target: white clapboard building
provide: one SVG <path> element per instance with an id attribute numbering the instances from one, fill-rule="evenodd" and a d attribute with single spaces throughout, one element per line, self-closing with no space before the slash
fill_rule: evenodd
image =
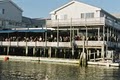
<path id="1" fill-rule="evenodd" d="M 106 11 L 101 8 L 86 4 L 85 3 L 74 0 L 73 0 L 62 6 L 56 9 L 51 12 L 50 11 L 51 19 L 52 20 L 48 20 L 47 23 L 47 27 L 51 27 L 56 29 L 58 33 L 57 36 L 59 36 L 60 30 L 67 30 L 70 34 L 70 43 L 72 44 L 73 40 L 77 46 L 81 51 L 82 52 L 83 50 L 86 54 L 87 52 L 87 58 L 90 59 L 91 57 L 91 55 L 95 57 L 93 58 L 100 58 L 104 59 L 109 58 L 112 56 L 112 58 L 118 58 L 119 54 L 119 47 L 120 49 L 119 40 L 120 22 L 118 19 Z M 74 39 L 76 36 L 80 38 L 82 39 L 78 39 L 74 40 Z M 57 37 L 58 39 L 60 38 L 58 37 Z M 84 40 L 83 38 L 84 35 Z M 72 48 L 72 45 L 71 46 Z"/>

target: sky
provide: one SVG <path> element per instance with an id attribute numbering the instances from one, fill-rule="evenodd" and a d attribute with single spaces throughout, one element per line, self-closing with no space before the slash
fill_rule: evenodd
<path id="1" fill-rule="evenodd" d="M 49 13 L 55 9 L 69 2 L 70 1 L 72 0 L 11 0 L 14 2 L 23 10 L 23 16 L 29 17 L 32 18 L 50 18 L 50 17 Z M 98 7 L 99 7 L 105 10 L 110 13 L 120 13 L 120 0 L 76 0 L 87 4 L 88 4 Z"/>

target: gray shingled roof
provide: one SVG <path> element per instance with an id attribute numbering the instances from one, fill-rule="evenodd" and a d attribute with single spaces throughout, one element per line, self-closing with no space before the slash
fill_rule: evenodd
<path id="1" fill-rule="evenodd" d="M 22 22 L 26 24 L 31 25 L 35 27 L 36 26 L 40 27 L 44 27 L 45 23 L 46 23 L 45 19 L 35 18 L 34 19 L 26 17 L 22 17 Z"/>

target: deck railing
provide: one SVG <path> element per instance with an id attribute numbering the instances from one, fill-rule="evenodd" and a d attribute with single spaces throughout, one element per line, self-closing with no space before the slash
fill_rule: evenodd
<path id="1" fill-rule="evenodd" d="M 91 26 L 100 25 L 104 25 L 104 24 L 112 26 L 118 29 L 120 29 L 120 22 L 114 21 L 116 20 L 112 20 L 102 17 L 97 17 L 99 18 L 95 18 L 81 19 L 73 19 L 61 20 L 63 19 L 55 20 L 47 20 L 46 23 L 47 27 L 55 27 L 60 26 L 58 27 L 72 26 Z"/>
<path id="2" fill-rule="evenodd" d="M 0 41 L 0 46 L 12 46 L 23 47 L 27 46 L 32 47 L 71 47 L 71 43 L 69 42 L 59 42 L 59 46 L 57 42 L 37 42 L 39 41 L 34 42 L 30 41 L 31 42 L 27 42 L 19 41 L 21 42 L 13 41 Z M 85 45 L 85 46 L 96 47 L 101 47 L 102 45 L 106 45 L 110 47 L 114 47 L 117 46 L 117 43 L 113 42 L 108 42 L 104 41 L 106 42 L 100 41 L 85 41 Z M 83 43 L 83 41 L 75 41 L 75 45 L 78 46 L 83 46 L 84 41 Z M 118 47 L 120 47 L 119 45 Z"/>
<path id="3" fill-rule="evenodd" d="M 96 18 L 82 19 L 73 19 L 61 20 L 63 19 L 55 20 L 47 20 L 47 27 L 55 27 L 59 25 L 59 27 L 64 26 L 72 26 L 70 25 L 75 26 L 79 26 L 92 25 L 103 25 L 105 21 L 105 18 L 103 17 L 99 17 L 101 18 Z"/>

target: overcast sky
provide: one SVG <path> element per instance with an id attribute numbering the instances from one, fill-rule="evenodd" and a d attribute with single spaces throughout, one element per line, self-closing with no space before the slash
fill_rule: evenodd
<path id="1" fill-rule="evenodd" d="M 49 12 L 50 12 L 55 9 L 65 4 L 70 1 L 72 0 L 13 0 L 13 2 L 15 2 L 24 12 L 23 11 L 23 16 L 34 18 L 48 18 L 50 17 Z M 87 4 L 93 5 L 94 6 L 99 7 L 107 11 L 107 12 L 114 13 L 120 13 L 120 0 L 77 0 L 83 2 Z"/>

